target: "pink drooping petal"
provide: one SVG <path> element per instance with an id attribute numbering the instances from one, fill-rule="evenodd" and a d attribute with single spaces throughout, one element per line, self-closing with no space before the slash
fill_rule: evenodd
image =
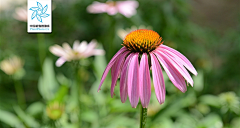
<path id="1" fill-rule="evenodd" d="M 171 54 L 181 63 L 191 72 L 195 75 L 197 75 L 197 71 L 196 70 L 188 59 L 183 55 L 179 52 L 174 49 L 171 48 L 167 46 L 162 44 L 159 48 L 162 49 L 160 48 L 165 49 L 167 50 L 169 54 Z"/>
<path id="2" fill-rule="evenodd" d="M 118 58 L 119 57 L 120 57 L 123 52 L 127 50 L 127 48 L 123 47 L 113 56 L 113 57 L 110 61 L 105 70 L 102 76 L 100 84 L 98 90 L 99 91 L 106 77 L 108 72 L 109 72 L 110 68 L 111 68 Z"/>
<path id="3" fill-rule="evenodd" d="M 187 89 L 184 78 L 182 76 L 173 66 L 163 59 L 163 57 L 158 53 L 154 51 L 153 52 L 156 56 L 161 64 L 165 70 L 167 74 L 169 77 L 169 78 L 172 82 L 180 91 L 185 92 L 187 91 Z"/>
<path id="4" fill-rule="evenodd" d="M 75 40 L 73 44 L 73 50 L 77 51 L 78 48 L 80 44 L 80 41 L 79 40 Z"/>
<path id="5" fill-rule="evenodd" d="M 101 13 L 106 12 L 106 10 L 108 6 L 107 4 L 98 2 L 93 2 L 93 4 L 92 4 L 87 7 L 87 11 L 90 13 Z"/>
<path id="6" fill-rule="evenodd" d="M 86 49 L 85 53 L 84 51 L 85 56 L 92 56 L 93 55 L 93 51 L 95 48 L 97 44 L 97 41 L 96 40 L 92 40 L 87 46 Z"/>
<path id="7" fill-rule="evenodd" d="M 128 75 L 129 65 L 131 61 L 134 54 L 130 54 L 126 59 L 122 68 L 120 80 L 120 95 L 122 103 L 126 103 L 125 102 L 127 98 L 128 90 Z"/>
<path id="8" fill-rule="evenodd" d="M 117 65 L 111 68 L 113 69 L 114 68 L 116 69 L 111 71 L 115 71 L 112 73 L 112 77 L 111 92 L 111 97 L 113 97 L 114 93 L 114 88 L 116 84 L 118 77 L 124 62 L 125 58 L 129 53 L 129 51 L 127 51 L 123 53 L 119 58 L 114 65 L 116 64 Z"/>
<path id="9" fill-rule="evenodd" d="M 111 78 L 112 82 L 114 78 L 113 78 L 115 71 L 116 73 L 116 68 L 118 64 L 119 58 L 121 57 L 118 57 L 116 61 L 113 65 L 111 69 L 111 75 L 112 77 Z"/>
<path id="10" fill-rule="evenodd" d="M 193 81 L 189 73 L 188 72 L 181 63 L 177 63 L 177 61 L 173 58 L 172 57 L 172 56 L 167 53 L 163 51 L 155 51 L 157 52 L 164 58 L 165 58 L 164 60 L 168 63 L 172 65 L 186 80 L 191 85 L 193 86 Z"/>
<path id="11" fill-rule="evenodd" d="M 107 9 L 106 7 L 106 12 L 110 15 L 114 15 L 118 13 L 118 11 L 116 7 L 114 6 L 108 5 Z"/>
<path id="12" fill-rule="evenodd" d="M 104 55 L 105 53 L 105 51 L 100 49 L 93 49 L 91 52 L 83 53 L 82 54 L 83 57 L 86 58 L 87 58 L 94 55 Z"/>
<path id="13" fill-rule="evenodd" d="M 111 76 L 112 76 L 114 75 L 116 68 L 119 62 L 118 62 L 120 57 L 118 57 L 116 61 L 113 65 L 111 69 Z M 112 81 L 113 81 L 113 77 L 112 77 Z"/>
<path id="14" fill-rule="evenodd" d="M 68 43 L 63 43 L 63 45 L 62 45 L 64 50 L 67 52 L 70 51 L 72 51 L 72 49 Z"/>
<path id="15" fill-rule="evenodd" d="M 165 99 L 165 85 L 163 76 L 161 67 L 158 60 L 154 54 L 150 53 L 151 58 L 152 70 L 153 81 L 156 95 L 157 99 L 160 104 L 164 103 Z"/>
<path id="16" fill-rule="evenodd" d="M 119 59 L 116 61 L 111 69 L 111 74 L 113 75 L 117 66 L 120 61 L 120 56 Z M 130 51 L 125 51 L 121 56 L 121 57 L 124 56 L 126 60 L 127 53 L 128 55 L 130 53 Z M 116 78 L 120 78 L 121 71 L 122 69 L 122 65 L 120 69 L 118 72 L 118 77 Z M 126 54 L 126 55 L 125 56 L 125 54 Z M 113 80 L 113 79 L 112 78 L 112 80 Z"/>
<path id="17" fill-rule="evenodd" d="M 147 108 L 150 101 L 151 93 L 151 81 L 148 62 L 148 57 L 146 53 L 143 53 L 140 63 L 139 76 L 139 88 L 141 103 L 143 107 L 143 108 Z"/>
<path id="18" fill-rule="evenodd" d="M 136 12 L 136 8 L 138 7 L 138 2 L 136 1 L 118 1 L 116 6 L 117 6 L 119 13 L 120 13 L 125 16 L 129 18 L 130 17 L 136 14 L 137 10 Z"/>
<path id="19" fill-rule="evenodd" d="M 50 52 L 51 52 L 55 55 L 60 57 L 65 55 L 66 54 L 64 50 L 61 46 L 57 45 L 53 45 L 55 46 L 52 46 L 49 48 Z"/>
<path id="20" fill-rule="evenodd" d="M 56 66 L 59 67 L 63 65 L 66 61 L 67 60 L 62 57 L 60 57 L 56 62 Z"/>
<path id="21" fill-rule="evenodd" d="M 97 45 L 97 40 L 94 39 L 92 40 L 91 41 L 88 45 L 88 49 L 89 49 L 93 50 Z"/>
<path id="22" fill-rule="evenodd" d="M 104 55 L 105 53 L 105 51 L 100 49 L 95 49 L 92 51 L 92 55 Z"/>
<path id="23" fill-rule="evenodd" d="M 172 52 L 166 49 L 161 48 L 157 50 L 160 51 L 161 51 L 168 55 L 170 58 L 180 65 L 182 65 L 186 67 L 189 71 L 193 73 L 193 72 L 197 71 L 193 68 L 195 67 L 190 67 L 185 61 L 178 56 Z"/>
<path id="24" fill-rule="evenodd" d="M 129 65 L 128 78 L 128 94 L 131 105 L 133 108 L 137 108 L 136 107 L 139 101 L 139 66 L 138 57 L 138 53 L 134 53 L 134 56 L 133 56 L 131 61 Z"/>
<path id="25" fill-rule="evenodd" d="M 86 49 L 87 50 L 88 43 L 86 41 L 82 41 L 78 46 L 77 49 L 76 47 L 77 52 L 82 54 L 85 53 Z"/>

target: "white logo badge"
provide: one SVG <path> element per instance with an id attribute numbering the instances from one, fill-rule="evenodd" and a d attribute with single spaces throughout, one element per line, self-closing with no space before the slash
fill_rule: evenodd
<path id="1" fill-rule="evenodd" d="M 51 33 L 52 31 L 52 4 L 51 0 L 28 0 L 28 33 Z"/>

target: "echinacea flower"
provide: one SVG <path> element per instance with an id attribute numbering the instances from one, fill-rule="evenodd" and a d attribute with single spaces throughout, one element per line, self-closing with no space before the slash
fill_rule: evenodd
<path id="1" fill-rule="evenodd" d="M 17 73 L 18 71 L 22 70 L 24 62 L 18 57 L 16 56 L 12 56 L 14 57 L 11 57 L 2 61 L 0 64 L 0 66 L 1 70 L 5 72 L 5 73 L 9 75 L 13 75 Z"/>
<path id="2" fill-rule="evenodd" d="M 28 9 L 26 9 L 22 7 L 22 8 L 19 7 L 15 9 L 15 14 L 13 16 L 14 18 L 20 21 L 27 22 L 28 17 L 27 10 Z"/>
<path id="3" fill-rule="evenodd" d="M 108 13 L 110 15 L 114 15 L 118 13 L 120 13 L 126 17 L 128 17 L 128 18 L 136 14 L 136 8 L 138 7 L 138 3 L 139 2 L 131 0 L 133 1 L 109 1 L 105 3 L 101 3 L 96 1 L 92 4 L 87 7 L 87 11 L 90 13 Z"/>
<path id="4" fill-rule="evenodd" d="M 99 49 L 95 49 L 96 45 L 97 45 L 97 41 L 96 40 L 92 40 L 88 45 L 86 41 L 82 41 L 81 43 L 77 40 L 75 41 L 74 42 L 73 47 L 72 49 L 68 43 L 63 43 L 63 47 L 62 47 L 58 45 L 51 46 L 49 49 L 53 54 L 60 57 L 56 62 L 56 66 L 60 67 L 63 64 L 67 61 L 78 60 L 80 59 L 89 57 L 95 55 L 102 55 L 104 54 L 104 50 Z"/>
<path id="5" fill-rule="evenodd" d="M 152 30 L 144 29 L 140 29 L 130 32 L 125 38 L 123 42 L 123 46 L 113 57 L 110 61 L 105 70 L 102 77 L 98 90 L 99 91 L 110 69 L 111 69 L 112 80 L 111 87 L 111 98 L 114 94 L 114 89 L 116 85 L 117 80 L 120 76 L 120 94 L 121 100 L 124 104 L 128 96 L 132 107 L 136 108 L 140 98 L 141 103 L 143 108 L 147 108 L 150 101 L 151 91 L 151 87 L 150 68 L 152 71 L 153 82 L 157 99 L 161 105 L 165 100 L 165 85 L 162 72 L 161 65 L 166 72 L 169 78 L 172 82 L 180 91 L 185 92 L 187 89 L 185 81 L 193 86 L 193 81 L 190 75 L 186 69 L 187 69 L 195 75 L 197 75 L 197 72 L 189 60 L 183 55 L 179 52 L 167 46 L 162 44 L 162 37 L 160 37 L 158 33 Z"/>

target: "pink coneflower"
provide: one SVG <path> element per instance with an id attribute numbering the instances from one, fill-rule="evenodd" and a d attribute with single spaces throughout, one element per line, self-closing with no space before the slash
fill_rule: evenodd
<path id="1" fill-rule="evenodd" d="M 193 81 L 191 77 L 186 68 L 195 75 L 197 75 L 197 72 L 189 60 L 183 55 L 179 52 L 167 46 L 162 44 L 162 37 L 158 36 L 160 35 L 154 31 L 145 29 L 140 29 L 130 32 L 125 38 L 123 42 L 123 46 L 113 57 L 107 66 L 103 74 L 98 90 L 99 91 L 110 69 L 111 69 L 112 80 L 111 89 L 111 96 L 113 97 L 114 93 L 114 89 L 116 85 L 117 80 L 120 76 L 120 94 L 121 100 L 124 104 L 128 96 L 132 107 L 136 108 L 140 98 L 143 108 L 147 108 L 150 101 L 151 89 L 150 66 L 152 71 L 153 82 L 157 99 L 161 105 L 165 100 L 165 86 L 162 71 L 161 64 L 167 74 L 169 78 L 172 82 L 180 91 L 185 92 L 187 89 L 185 81 L 193 86 Z"/>
<path id="2" fill-rule="evenodd" d="M 73 47 L 72 49 L 68 43 L 63 43 L 63 47 L 62 47 L 58 45 L 51 46 L 49 49 L 53 54 L 60 57 L 56 62 L 56 66 L 60 67 L 63 64 L 67 61 L 78 60 L 83 59 L 81 58 L 86 58 L 95 55 L 102 55 L 106 52 L 103 50 L 99 49 L 95 49 L 96 45 L 97 45 L 97 41 L 96 40 L 92 40 L 88 45 L 86 41 L 82 41 L 81 43 L 77 40 L 75 41 L 74 42 Z"/>
<path id="3" fill-rule="evenodd" d="M 96 2 L 95 0 L 95 2 L 87 7 L 87 11 L 90 13 L 108 13 L 110 15 L 114 15 L 118 13 L 118 12 L 125 16 L 125 17 L 129 17 L 128 18 L 136 14 L 136 9 L 138 6 L 138 2 L 136 1 L 109 1 L 105 3 Z"/>

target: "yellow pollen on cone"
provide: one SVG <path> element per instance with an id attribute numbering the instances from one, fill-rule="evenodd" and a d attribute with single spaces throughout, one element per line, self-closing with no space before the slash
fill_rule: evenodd
<path id="1" fill-rule="evenodd" d="M 156 49 L 156 47 L 157 47 L 163 43 L 162 41 L 162 37 L 156 32 L 152 30 L 144 29 L 139 29 L 134 31 L 133 31 L 128 34 L 125 38 L 123 42 L 123 46 L 125 46 L 129 50 L 133 52 L 141 52 L 139 53 L 147 52 L 147 53 L 152 51 Z"/>

